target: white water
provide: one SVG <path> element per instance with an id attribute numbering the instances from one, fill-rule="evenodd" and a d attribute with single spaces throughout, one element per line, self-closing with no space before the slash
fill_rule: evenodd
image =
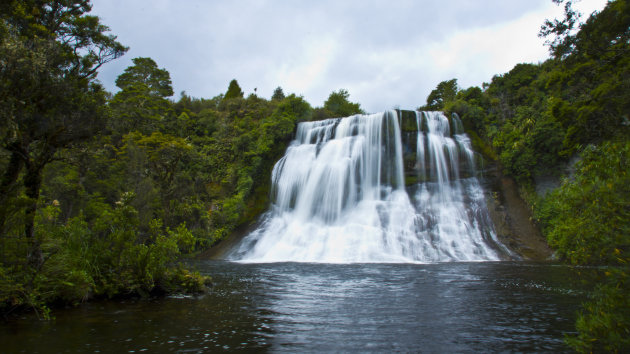
<path id="1" fill-rule="evenodd" d="M 274 166 L 272 192 L 274 201 L 270 209 L 262 218 L 260 226 L 245 238 L 229 257 L 234 260 L 253 262 L 277 262 L 282 261 L 342 263 L 355 262 L 425 262 L 498 260 L 501 247 L 496 240 L 485 205 L 482 189 L 474 176 L 463 179 L 459 178 L 461 165 L 474 172 L 474 154 L 458 120 L 454 118 L 455 135 L 451 136 L 448 119 L 440 112 L 417 113 L 416 120 L 418 130 L 415 173 L 426 178 L 419 183 L 405 188 L 403 164 L 403 147 L 397 112 L 389 111 L 383 113 L 300 123 L 296 137 L 281 160 Z"/>

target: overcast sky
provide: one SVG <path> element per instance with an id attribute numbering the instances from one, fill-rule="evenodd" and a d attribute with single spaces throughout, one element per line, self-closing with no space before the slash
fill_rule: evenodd
<path id="1" fill-rule="evenodd" d="M 124 57 L 106 65 L 100 70 L 99 79 L 112 92 L 116 90 L 114 82 L 135 57 L 151 57 L 171 74 L 176 100 L 182 90 L 194 97 L 210 98 L 225 92 L 231 79 L 236 79 L 247 96 L 256 89 L 259 96 L 269 98 L 276 87 L 281 86 L 286 94 L 293 93 L 301 95 L 314 106 L 321 106 L 331 92 L 343 88 L 348 90 L 351 102 L 359 102 L 368 113 L 394 108 L 413 109 L 425 103 L 427 95 L 440 81 L 457 78 L 460 87 L 480 86 L 494 75 L 509 71 L 516 63 L 535 63 L 547 59 L 548 51 L 537 34 L 545 18 L 561 17 L 562 9 L 548 0 L 359 0 L 355 1 L 335 0 L 229 0 L 223 1 L 201 0 L 93 0 L 93 11 L 120 41 L 131 48 Z M 586 15 L 605 6 L 606 0 L 583 0 L 574 6 Z"/>

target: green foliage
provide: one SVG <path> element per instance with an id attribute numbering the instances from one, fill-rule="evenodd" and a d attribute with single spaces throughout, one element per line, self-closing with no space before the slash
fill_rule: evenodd
<path id="1" fill-rule="evenodd" d="M 235 79 L 233 79 L 229 84 L 228 89 L 225 94 L 223 98 L 226 100 L 236 98 L 243 98 L 244 94 L 240 87 Z"/>
<path id="2" fill-rule="evenodd" d="M 570 0 L 565 2 L 564 11 L 564 18 L 561 20 L 555 19 L 552 21 L 547 19 L 542 26 L 539 33 L 539 37 L 548 37 L 553 35 L 555 38 L 546 42 L 546 44 L 550 46 L 551 53 L 558 57 L 565 55 L 571 50 L 574 44 L 574 36 L 572 32 L 577 26 L 581 14 L 580 14 L 572 8 L 572 1 Z M 566 0 L 551 0 L 558 5 L 562 4 Z"/>
<path id="3" fill-rule="evenodd" d="M 162 192 L 168 192 L 171 185 L 177 173 L 188 161 L 191 157 L 192 146 L 183 139 L 159 132 L 154 132 L 149 136 L 145 136 L 137 132 L 132 132 L 123 138 L 124 145 L 120 151 L 123 155 L 131 145 L 140 149 L 145 156 L 150 170 L 149 173 L 157 183 L 161 185 Z"/>
<path id="4" fill-rule="evenodd" d="M 328 115 L 324 118 L 339 117 L 345 117 L 350 116 L 356 114 L 363 114 L 364 112 L 361 108 L 359 103 L 354 103 L 349 101 L 349 95 L 348 91 L 344 89 L 338 90 L 340 91 L 332 92 L 324 103 L 323 109 L 326 111 L 324 115 Z"/>
<path id="5" fill-rule="evenodd" d="M 97 17 L 86 15 L 91 8 L 88 1 L 36 1 L 17 0 L 3 3 L 0 15 L 0 26 L 3 30 L 0 39 L 0 55 L 2 62 L 0 69 L 0 123 L 2 135 L 1 148 L 11 156 L 0 186 L 0 234 L 7 233 L 7 218 L 12 212 L 6 202 L 17 196 L 20 182 L 28 202 L 24 212 L 22 233 L 28 244 L 27 258 L 31 266 L 39 268 L 44 260 L 40 242 L 34 234 L 34 220 L 37 210 L 43 170 L 53 159 L 57 151 L 88 138 L 103 127 L 105 112 L 105 92 L 95 79 L 96 71 L 101 65 L 121 56 L 127 49 L 116 41 L 116 37 L 105 34 L 109 30 Z"/>
<path id="6" fill-rule="evenodd" d="M 153 59 L 147 58 L 139 57 L 132 59 L 134 65 L 127 68 L 116 80 L 116 86 L 123 90 L 128 89 L 133 86 L 142 85 L 149 95 L 160 97 L 169 97 L 173 95 L 172 85 L 169 72 L 164 69 L 159 69 Z"/>
<path id="7" fill-rule="evenodd" d="M 574 264 L 593 264 L 626 265 L 630 262 L 630 174 L 630 142 L 620 142 L 618 143 L 605 143 L 599 147 L 590 147 L 583 152 L 581 161 L 576 166 L 577 170 L 573 179 L 565 181 L 561 187 L 545 197 L 536 214 L 543 225 L 550 244 L 557 252 L 560 257 Z"/>
<path id="8" fill-rule="evenodd" d="M 281 87 L 277 87 L 274 91 L 272 96 L 271 99 L 275 101 L 283 100 L 286 97 Z"/>
<path id="9" fill-rule="evenodd" d="M 168 123 L 177 121 L 173 110 L 172 103 L 165 98 L 172 95 L 170 75 L 165 69 L 159 69 L 154 61 L 149 58 L 133 58 L 134 65 L 128 68 L 117 78 L 116 83 L 121 89 L 110 102 L 113 116 L 109 121 L 109 127 L 117 141 L 121 139 L 124 134 L 134 131 L 149 135 L 156 130 L 165 128 Z"/>
<path id="10" fill-rule="evenodd" d="M 574 336 L 567 336 L 566 341 L 575 351 L 582 353 L 625 353 L 630 351 L 630 296 L 630 276 L 628 268 L 610 268 L 605 271 L 605 278 L 590 297 L 590 301 L 584 304 L 584 308 L 578 317 L 576 324 L 579 333 Z"/>
<path id="11" fill-rule="evenodd" d="M 198 287 L 191 289 L 180 287 L 176 289 L 163 289 L 161 284 L 170 284 L 175 280 L 171 277 L 179 278 L 184 269 L 180 267 L 173 268 L 181 253 L 190 251 L 196 240 L 183 224 L 178 226 L 175 231 L 163 227 L 161 220 L 155 219 L 150 222 L 146 234 L 138 230 L 138 212 L 130 205 L 134 195 L 127 194 L 112 208 L 102 203 L 99 207 L 100 216 L 89 224 L 81 216 L 71 219 L 66 224 L 52 229 L 47 227 L 44 238 L 50 241 L 50 259 L 46 264 L 44 275 L 48 274 L 47 270 L 52 270 L 48 278 L 53 279 L 52 286 L 57 284 L 59 274 L 75 274 L 76 281 L 61 282 L 72 292 L 51 291 L 65 302 L 80 301 L 92 296 L 116 296 L 128 294 L 144 295 L 164 291 L 198 291 Z"/>
<path id="12" fill-rule="evenodd" d="M 540 36 L 550 36 L 549 46 L 554 57 L 541 64 L 518 64 L 506 74 L 494 76 L 489 84 L 460 91 L 453 100 L 447 100 L 443 107 L 447 112 L 459 114 L 475 145 L 486 156 L 492 156 L 487 147 L 492 146 L 504 171 L 532 191 L 536 177 L 554 174 L 558 177 L 570 166 L 569 161 L 580 156 L 575 173 L 569 172 L 560 187 L 543 197 L 528 197 L 544 234 L 560 259 L 576 265 L 588 264 L 627 267 L 630 259 L 630 182 L 628 160 L 630 156 L 630 99 L 630 2 L 623 0 L 610 1 L 602 11 L 592 14 L 583 24 L 579 24 L 579 14 L 572 9 L 572 1 L 553 0 L 565 6 L 565 19 L 544 22 Z M 569 344 L 580 352 L 628 352 L 629 316 L 627 268 L 623 269 L 600 285 L 577 322 L 578 336 L 568 339 Z M 443 87 L 437 87 L 428 103 L 433 102 L 439 108 Z"/>
<path id="13" fill-rule="evenodd" d="M 428 97 L 427 96 L 426 105 L 419 108 L 421 110 L 435 111 L 444 109 L 445 105 L 449 102 L 454 100 L 458 91 L 457 79 L 452 79 L 450 80 L 441 82 L 437 85 L 436 89 L 432 90 Z"/>
<path id="14" fill-rule="evenodd" d="M 260 207 L 254 207 L 253 203 L 267 206 L 268 193 L 266 188 L 254 188 L 254 186 L 268 186 L 272 166 L 281 156 L 294 134 L 296 123 L 310 119 L 312 112 L 310 105 L 302 98 L 292 94 L 280 101 L 267 101 L 253 97 L 243 100 L 231 100 L 235 110 L 219 114 L 219 128 L 213 135 L 214 143 L 205 147 L 205 151 L 211 158 L 210 162 L 213 170 L 210 194 L 215 198 L 210 209 L 213 232 L 212 243 L 220 240 L 241 224 L 253 221 L 256 215 L 252 210 L 260 211 Z"/>
<path id="15" fill-rule="evenodd" d="M 180 100 L 174 104 L 177 116 L 184 112 L 190 115 L 190 113 L 194 114 L 198 114 L 204 110 L 208 109 L 211 110 L 218 110 L 219 104 L 223 98 L 222 94 L 214 97 L 210 99 L 198 98 L 191 97 L 187 95 L 184 90 L 181 94 Z"/>
<path id="16" fill-rule="evenodd" d="M 630 172 L 630 142 L 626 140 L 621 142 L 605 142 L 598 147 L 590 146 L 583 152 L 574 177 L 565 181 L 561 187 L 545 196 L 536 209 L 536 217 L 541 224 L 549 242 L 560 258 L 577 265 L 588 264 L 604 264 L 619 267 L 607 269 L 605 277 L 591 296 L 591 300 L 585 303 L 576 323 L 578 334 L 567 338 L 567 343 L 579 352 L 627 352 L 630 347 L 630 303 L 627 295 L 630 290 L 628 267 L 630 260 Z"/>
<path id="17" fill-rule="evenodd" d="M 133 296 L 165 292 L 203 290 L 209 279 L 186 269 L 178 263 L 183 254 L 197 251 L 206 241 L 198 236 L 211 232 L 208 211 L 209 199 L 202 200 L 204 187 L 201 148 L 186 140 L 191 132 L 206 137 L 216 126 L 213 114 L 201 114 L 199 121 L 185 112 L 175 117 L 173 103 L 164 98 L 172 94 L 169 74 L 148 58 L 138 58 L 116 81 L 122 90 L 107 104 L 108 95 L 94 79 L 97 68 L 127 51 L 94 16 L 87 16 L 89 1 L 55 1 L 35 2 L 18 0 L 0 4 L 0 50 L 3 60 L 0 70 L 0 102 L 1 136 L 0 165 L 4 171 L 0 181 L 0 247 L 3 255 L 0 261 L 0 310 L 4 313 L 23 308 L 32 308 L 45 317 L 50 316 L 49 304 L 75 304 L 93 297 Z"/>
<path id="18" fill-rule="evenodd" d="M 48 41 L 51 46 L 57 47 L 59 56 L 50 64 L 54 66 L 65 65 L 64 69 L 77 74 L 82 77 L 94 77 L 96 69 L 106 63 L 119 57 L 126 52 L 127 48 L 117 42 L 115 36 L 106 34 L 110 29 L 101 23 L 99 17 L 87 15 L 91 10 L 90 0 L 44 1 L 20 0 L 5 1 L 0 7 L 0 17 L 5 36 L 9 37 L 15 33 L 22 41 L 28 42 L 40 40 Z"/>
<path id="19" fill-rule="evenodd" d="M 293 136 L 298 122 L 312 119 L 313 109 L 303 98 L 295 95 L 286 96 L 279 87 L 270 101 L 251 95 L 247 99 L 234 79 L 226 93 L 209 99 L 193 98 L 182 92 L 178 103 L 167 99 L 173 92 L 169 73 L 150 58 L 137 58 L 115 81 L 120 90 L 113 98 L 94 81 L 93 70 L 127 50 L 105 34 L 107 30 L 95 17 L 83 16 L 90 8 L 88 1 L 46 2 L 36 3 L 24 0 L 0 4 L 0 52 L 4 60 L 0 70 L 0 135 L 3 139 L 0 151 L 0 167 L 4 172 L 0 180 L 0 248 L 4 252 L 0 262 L 0 310 L 4 313 L 23 308 L 33 308 L 47 318 L 50 304 L 76 304 L 94 297 L 145 296 L 158 293 L 204 291 L 209 279 L 188 270 L 179 263 L 183 256 L 195 253 L 226 237 L 239 226 L 253 221 L 267 205 L 271 170 Z M 85 40 L 68 49 L 55 41 L 58 35 Z M 347 101 L 347 92 L 341 91 L 340 110 L 359 111 L 359 105 Z M 55 22 L 60 14 L 61 28 L 53 27 L 37 14 L 44 14 Z"/>
<path id="20" fill-rule="evenodd" d="M 210 279 L 176 264 L 182 252 L 188 252 L 194 248 L 196 239 L 184 225 L 180 225 L 173 231 L 163 228 L 161 220 L 156 219 L 150 222 L 148 232 L 141 232 L 138 228 L 138 212 L 130 205 L 134 195 L 127 194 L 112 208 L 108 204 L 98 203 L 92 205 L 99 217 L 88 221 L 82 214 L 63 223 L 59 221 L 60 208 L 57 202 L 38 210 L 36 234 L 42 242 L 42 251 L 47 260 L 38 271 L 18 265 L 0 267 L 2 274 L 0 281 L 0 308 L 6 312 L 26 305 L 44 313 L 44 318 L 50 314 L 46 304 L 77 304 L 93 297 L 138 296 L 167 292 L 202 292 Z"/>
<path id="21" fill-rule="evenodd" d="M 598 144 L 611 139 L 622 139 L 630 134 L 630 122 L 628 118 L 630 87 L 629 31 L 630 19 L 628 2 L 624 0 L 609 2 L 604 10 L 591 16 L 576 32 L 570 29 L 577 26 L 577 16 L 571 8 L 571 1 L 565 3 L 567 14 L 565 20 L 545 23 L 547 33 L 563 36 L 552 46 L 562 46 L 561 55 L 542 64 L 518 64 L 506 74 L 494 76 L 490 84 L 484 84 L 485 91 L 473 87 L 459 92 L 454 99 L 443 106 L 445 110 L 458 113 L 466 127 L 495 148 L 505 172 L 528 184 L 536 176 L 567 161 L 589 144 Z M 434 91 L 436 98 L 445 89 L 438 87 Z"/>

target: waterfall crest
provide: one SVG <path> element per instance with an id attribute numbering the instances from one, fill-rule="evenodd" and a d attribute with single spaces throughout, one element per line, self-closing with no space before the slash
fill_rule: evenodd
<path id="1" fill-rule="evenodd" d="M 284 261 L 341 263 L 354 262 L 430 262 L 499 260 L 504 249 L 497 240 L 486 207 L 482 189 L 475 175 L 475 154 L 457 116 L 450 120 L 440 112 L 416 112 L 412 122 L 405 121 L 406 132 L 401 131 L 404 115 L 395 110 L 381 113 L 300 123 L 294 140 L 274 167 L 272 174 L 272 204 L 269 211 L 262 216 L 259 227 L 243 239 L 227 258 L 249 262 L 273 262 Z"/>

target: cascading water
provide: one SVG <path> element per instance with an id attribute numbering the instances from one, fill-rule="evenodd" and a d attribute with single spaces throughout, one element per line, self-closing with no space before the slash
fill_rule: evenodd
<path id="1" fill-rule="evenodd" d="M 344 263 L 349 262 L 430 262 L 498 260 L 505 250 L 496 239 L 486 208 L 482 189 L 474 173 L 474 153 L 457 117 L 453 118 L 454 135 L 450 134 L 449 120 L 440 112 L 424 112 L 415 114 L 415 153 L 403 142 L 401 130 L 402 115 L 394 110 L 383 113 L 300 123 L 296 137 L 281 160 L 273 167 L 272 208 L 262 217 L 260 227 L 244 238 L 228 259 L 252 262 L 271 262 L 284 261 Z M 411 167 L 406 164 L 403 156 L 416 155 Z M 405 187 L 405 179 L 410 176 L 413 183 Z M 461 179 L 462 171 L 468 175 Z"/>

